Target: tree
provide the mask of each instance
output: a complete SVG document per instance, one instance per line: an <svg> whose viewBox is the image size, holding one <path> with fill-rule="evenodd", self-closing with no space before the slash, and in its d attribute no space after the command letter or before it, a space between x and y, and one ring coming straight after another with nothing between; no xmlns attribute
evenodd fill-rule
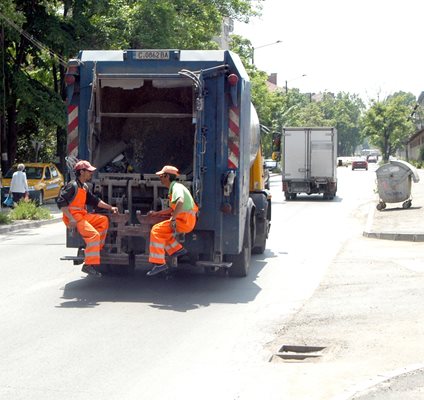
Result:
<svg viewBox="0 0 424 400"><path fill-rule="evenodd" d="M41 157L49 162L54 154L64 155L66 140L66 116L63 102L65 98L64 85L65 65L53 53L66 60L75 57L79 49L172 48L189 48L208 49L217 48L212 38L219 33L223 16L246 21L260 10L260 3L252 0L164 0L158 1L138 0L2 0L0 4L0 17L3 23L4 33L1 38L2 48L0 79L2 98L0 112L2 153L6 149L11 164L18 158L23 161L30 160L32 156L31 139L36 139L45 143Z"/></svg>
<svg viewBox="0 0 424 400"><path fill-rule="evenodd" d="M323 113L324 119L323 123L336 127L338 134L338 155L344 155L346 156L353 155L356 148L361 143L360 128L360 119L365 108L365 106L361 99L356 95L352 95L344 92L340 92L335 95L331 93L325 93L321 102L319 103Z"/></svg>
<svg viewBox="0 0 424 400"><path fill-rule="evenodd" d="M412 109L415 104L415 97L410 93L398 92L382 101L373 101L370 108L365 114L362 123L362 134L370 139L371 144L380 149L384 161L387 162L390 156L393 156L404 144L406 140L415 130L415 126L409 117Z"/></svg>

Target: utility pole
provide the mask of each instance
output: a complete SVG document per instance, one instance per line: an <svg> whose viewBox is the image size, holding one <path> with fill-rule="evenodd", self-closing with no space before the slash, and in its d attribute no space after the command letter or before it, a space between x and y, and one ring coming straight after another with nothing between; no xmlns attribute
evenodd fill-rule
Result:
<svg viewBox="0 0 424 400"><path fill-rule="evenodd" d="M308 76L306 74L302 74L302 75L295 78L290 79L290 81L292 81L300 78ZM285 92L287 95L288 91L288 80L285 80Z"/></svg>

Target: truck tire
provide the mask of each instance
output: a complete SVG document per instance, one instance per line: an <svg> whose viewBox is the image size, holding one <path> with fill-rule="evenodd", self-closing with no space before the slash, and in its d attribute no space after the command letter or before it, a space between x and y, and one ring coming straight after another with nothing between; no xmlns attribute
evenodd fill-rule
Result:
<svg viewBox="0 0 424 400"><path fill-rule="evenodd" d="M270 213L268 208L270 205L267 201L266 206L263 215L263 223L256 223L256 227L261 227L261 232L256 231L256 239L252 249L252 254L263 254L266 248L266 242L270 226Z"/></svg>
<svg viewBox="0 0 424 400"><path fill-rule="evenodd" d="M232 266L228 269L228 273L230 277L247 277L251 259L251 250L252 252L251 243L251 239L250 224L249 222L250 218L246 218L246 226L244 234L242 250L240 254L236 255L227 255L226 257L227 261L232 262Z"/></svg>

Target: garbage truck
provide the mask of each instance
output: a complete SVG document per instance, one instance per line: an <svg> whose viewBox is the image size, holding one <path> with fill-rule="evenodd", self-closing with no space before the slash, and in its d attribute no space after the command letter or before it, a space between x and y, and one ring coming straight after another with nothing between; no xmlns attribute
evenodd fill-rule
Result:
<svg viewBox="0 0 424 400"><path fill-rule="evenodd" d="M148 266L149 233L152 225L157 222L147 211L168 208L167 188L162 186L156 173L165 165L175 165L181 173L178 180L190 190L199 209L195 230L179 238L189 253L178 261L178 265L197 266L207 271L225 268L230 276L245 277L248 273L252 253L259 254L264 252L271 222L271 194L264 187L263 161L260 143L260 127L257 114L251 102L251 87L248 76L238 56L228 50L182 50L164 49L158 50L135 49L131 50L82 50L75 59L69 60L65 75L68 124L67 157L72 172L72 160L85 159L97 167L92 183L94 192L105 201L119 208L119 213L109 215L110 226L105 246L101 253L101 272ZM84 244L78 234L67 230L67 247L77 249L76 255L62 257L77 264L83 262Z"/></svg>
<svg viewBox="0 0 424 400"><path fill-rule="evenodd" d="M282 146L282 188L286 200L294 200L299 193L314 194L323 194L323 199L333 200L337 191L337 130L333 127L285 127L282 132L274 137L274 145ZM274 148L275 153L280 156L280 148Z"/></svg>

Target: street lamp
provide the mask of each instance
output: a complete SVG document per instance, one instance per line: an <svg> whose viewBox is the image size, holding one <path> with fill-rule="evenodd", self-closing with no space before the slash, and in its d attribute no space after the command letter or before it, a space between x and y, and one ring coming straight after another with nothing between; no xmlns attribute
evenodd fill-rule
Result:
<svg viewBox="0 0 424 400"><path fill-rule="evenodd" d="M302 75L295 78L289 80L290 81L291 81L302 78L302 77L306 77L307 76L306 74L302 74ZM288 91L288 84L287 86L288 80L286 80L285 81L285 93L289 92Z"/></svg>
<svg viewBox="0 0 424 400"><path fill-rule="evenodd" d="M251 48L252 52L251 56L252 64L253 66L254 64L254 53L256 49L258 49L269 46L281 43L283 42L281 40L277 40L277 41L263 45Z"/></svg>

